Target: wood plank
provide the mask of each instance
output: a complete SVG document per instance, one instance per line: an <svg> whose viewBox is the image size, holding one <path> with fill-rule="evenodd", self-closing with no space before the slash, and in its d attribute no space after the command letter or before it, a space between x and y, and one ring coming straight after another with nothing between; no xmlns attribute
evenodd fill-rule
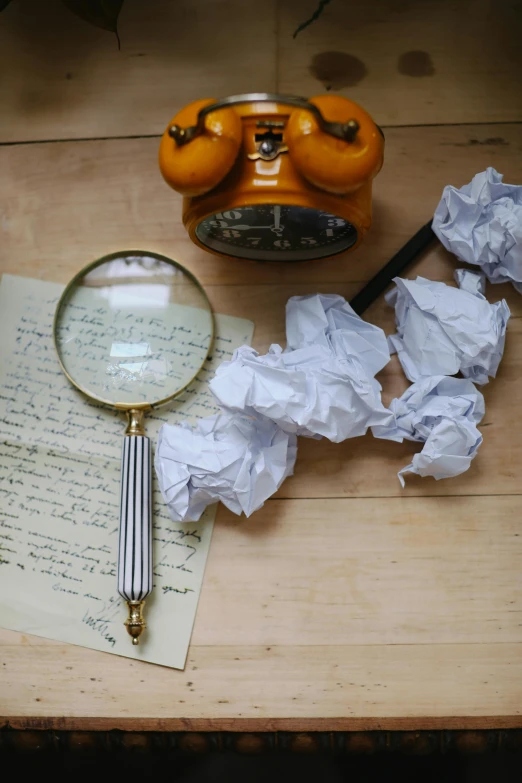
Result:
<svg viewBox="0 0 522 783"><path fill-rule="evenodd" d="M522 682L522 591L519 576L522 565L522 539L519 533L520 499L490 497L462 499L409 498L378 504L373 500L272 501L249 521L239 520L227 511L219 514L186 670L181 672L7 631L0 632L0 714L5 718L74 718L60 727L87 727L83 719L111 718L115 727L124 719L158 719L151 727L169 726L190 730L208 721L215 730L234 725L240 731L243 719L255 720L259 731L277 726L277 720L318 728L315 722L327 720L328 731L346 726L348 720L367 720L366 726L381 727L381 719L511 716L521 726Z"/></svg>
<svg viewBox="0 0 522 783"><path fill-rule="evenodd" d="M18 644L10 633L2 653L12 678L4 685L1 717L17 728L37 727L62 729L141 728L144 724L151 730L274 731L388 729L460 726L521 726L520 706L522 645L501 645L395 646L392 651L383 647L288 647L265 650L238 646L193 648L186 672L178 672L67 645L29 647Z"/></svg>
<svg viewBox="0 0 522 783"><path fill-rule="evenodd" d="M491 747L490 731L522 728L522 716L516 715L435 716L422 715L407 717L334 717L330 718L296 717L270 718L218 717L214 718L154 717L105 717L46 715L16 716L0 717L0 729L10 729L19 732L5 739L19 750L41 750L46 741L50 745L53 739L41 735L41 731L73 732L71 737L61 736L61 749L69 741L75 751L102 746L107 749L104 732L116 730L131 732L180 732L182 749L191 752L202 752L215 749L213 732L231 732L239 735L237 749L242 753L260 753L265 749L263 734L274 732L289 732L288 736L274 736L278 749L309 753L315 750L325 750L321 735L307 735L302 732L353 732L349 742L350 750L355 753L370 753L377 749L380 737L373 735L373 744L367 736L360 736L358 732L385 732L454 731L460 732L452 750L456 748L465 753L483 752ZM145 739L133 734L122 743L127 749L143 751L148 745ZM402 735L408 753L416 753L409 737ZM415 734L415 739L424 754L428 751L419 734ZM220 737L230 751L229 737L225 734ZM486 738L475 735L476 729L487 732ZM93 736L82 732L101 732L99 740ZM451 734L444 736L448 746L453 744ZM438 750L437 737L432 737L433 750ZM191 732L210 732L210 737L205 737ZM266 746L274 751L269 733ZM463 733L471 731L471 738Z"/></svg>
<svg viewBox="0 0 522 783"><path fill-rule="evenodd" d="M11 679L3 684L0 722L6 720L15 728L105 729L110 728L195 731L346 730L452 727L521 727L521 644L412 646L323 647L273 647L269 650L233 645L218 647L192 647L186 672L179 672L67 645L30 645L17 643L17 636L3 631L2 656Z"/></svg>
<svg viewBox="0 0 522 783"><path fill-rule="evenodd" d="M317 22L293 39L292 35L300 23L316 10L317 0L283 0L279 5L279 91L307 95L318 94L329 88L360 103L384 126L418 124L502 121L522 119L522 100L515 87L522 63L520 7L514 0L474 0L472 5L456 0L427 0L417 3L382 0L377 4L359 0L329 3Z"/></svg>
<svg viewBox="0 0 522 783"><path fill-rule="evenodd" d="M143 247L170 255L188 266L204 284L290 284L297 290L300 283L332 288L342 283L366 281L431 217L445 184L463 185L476 173L491 164L504 174L507 182L522 181L522 125L435 127L388 130L385 166L375 182L374 224L367 239L356 252L330 260L303 263L298 266L282 263L268 264L221 259L192 246L181 223L180 198L163 182L157 167L158 139L136 139L54 143L0 147L0 202L3 206L0 270L25 275L65 282L89 260L124 247ZM423 275L436 279L449 272L448 255L433 249L422 264Z"/></svg>
<svg viewBox="0 0 522 783"><path fill-rule="evenodd" d="M125 0L119 20L120 51L114 35L92 26L75 16L58 0L17 0L0 15L0 70L10 75L0 83L0 101L3 108L0 141L125 136L161 133L172 116L187 103L200 98L254 91L275 91L275 0L264 0L262 13L256 0L152 0Z"/></svg>
<svg viewBox="0 0 522 783"><path fill-rule="evenodd" d="M220 509L218 531L212 545L192 641L195 646L238 644L247 646L384 645L522 643L522 538L519 521L522 504L521 497L439 498L392 498L382 502L374 499L272 500L248 521Z"/></svg>
<svg viewBox="0 0 522 783"><path fill-rule="evenodd" d="M18 0L3 11L0 21L0 68L10 76L0 84L0 99L4 108L0 133L1 141L141 135L159 133L177 109L192 100L207 96L262 90L314 95L330 87L364 104L382 125L522 120L522 104L514 89L522 61L518 7L514 0L477 0L472 7L457 0L397 4L394 0L382 0L377 7L361 0L331 3L315 24L293 39L293 32L316 8L317 0L266 1L261 10L255 0L176 0L126 0L119 21L121 51L113 35L93 27L69 13L58 0Z"/></svg>

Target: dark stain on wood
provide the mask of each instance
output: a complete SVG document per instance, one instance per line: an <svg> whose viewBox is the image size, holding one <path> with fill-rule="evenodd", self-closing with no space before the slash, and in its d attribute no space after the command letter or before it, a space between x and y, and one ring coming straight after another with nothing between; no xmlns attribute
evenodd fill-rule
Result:
<svg viewBox="0 0 522 783"><path fill-rule="evenodd" d="M421 50L414 50L402 53L399 57L397 68L399 73L412 77L426 77L435 75L435 69L430 54Z"/></svg>
<svg viewBox="0 0 522 783"><path fill-rule="evenodd" d="M309 71L313 77L322 83L326 90L338 90L356 85L365 78L368 72L365 64L358 58L345 52L333 51L326 51L316 54L313 58L309 67Z"/></svg>

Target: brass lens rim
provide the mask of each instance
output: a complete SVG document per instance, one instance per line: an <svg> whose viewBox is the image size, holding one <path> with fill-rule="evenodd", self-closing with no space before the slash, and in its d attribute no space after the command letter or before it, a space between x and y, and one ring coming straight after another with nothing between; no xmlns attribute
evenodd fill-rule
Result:
<svg viewBox="0 0 522 783"><path fill-rule="evenodd" d="M195 275L178 262L166 256L152 251L131 249L116 252L100 257L83 268L72 278L63 291L57 303L53 323L53 341L56 353L61 369L71 384L89 398L118 410L150 410L161 406L174 399L184 392L197 378L212 351L215 337L215 317L209 300L205 290ZM208 311L211 319L211 333L208 350L198 370L185 385L172 394L153 403L141 402L120 403L108 400L89 391L83 387L71 377L62 360L57 341L57 330L60 319L60 312L71 291L81 279L94 269L110 261L126 257L148 257L167 263L179 270L192 282L202 295L208 307Z"/></svg>

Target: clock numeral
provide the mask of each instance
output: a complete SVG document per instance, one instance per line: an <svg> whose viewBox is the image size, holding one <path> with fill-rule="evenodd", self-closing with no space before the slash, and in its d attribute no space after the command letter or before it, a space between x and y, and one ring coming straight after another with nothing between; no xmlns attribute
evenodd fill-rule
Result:
<svg viewBox="0 0 522 783"><path fill-rule="evenodd" d="M343 226L347 223L343 219L337 218L329 218L327 222L328 226L332 226L337 227Z"/></svg>
<svg viewBox="0 0 522 783"><path fill-rule="evenodd" d="M225 220L217 219L218 220L213 220L209 221L209 225L214 228L225 228L229 225L228 224Z"/></svg>
<svg viewBox="0 0 522 783"><path fill-rule="evenodd" d="M291 242L287 240L282 240L280 239L273 242L274 246L278 248L287 248L291 247Z"/></svg>
<svg viewBox="0 0 522 783"><path fill-rule="evenodd" d="M333 229L329 228L325 230L326 236L331 237L334 235Z"/></svg>
<svg viewBox="0 0 522 783"><path fill-rule="evenodd" d="M311 237L302 237L300 241L301 245L315 245L317 244L317 240Z"/></svg>
<svg viewBox="0 0 522 783"><path fill-rule="evenodd" d="M247 241L251 243L253 247L254 246L257 246L261 240L261 237L247 237Z"/></svg>
<svg viewBox="0 0 522 783"><path fill-rule="evenodd" d="M242 217L242 213L238 211L227 211L225 212L216 214L216 218L224 219L229 220L236 220L241 218Z"/></svg>
<svg viewBox="0 0 522 783"><path fill-rule="evenodd" d="M222 237L229 238L236 238L242 235L241 234L240 232L236 230L232 230L226 229L228 230L223 230L221 233Z"/></svg>

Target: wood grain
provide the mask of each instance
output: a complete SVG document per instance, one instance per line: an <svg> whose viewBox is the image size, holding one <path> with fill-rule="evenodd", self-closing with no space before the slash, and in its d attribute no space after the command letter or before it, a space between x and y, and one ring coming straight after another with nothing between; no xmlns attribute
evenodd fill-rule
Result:
<svg viewBox="0 0 522 783"><path fill-rule="evenodd" d="M522 126L501 126L393 129L387 132L385 166L375 181L374 225L358 251L329 260L297 264L244 262L219 258L193 246L181 223L181 199L163 182L157 164L158 139L133 139L37 144L0 147L0 202L3 206L0 270L19 274L22 264L25 275L64 282L91 259L124 248L143 247L174 257L189 267L204 284L232 285L288 284L296 288L302 284L327 285L366 281L431 217L446 184L462 185L490 164L503 173L507 182L522 181ZM451 273L447 254L433 249L423 263L422 273L437 280ZM490 143L493 136L502 143Z"/></svg>
<svg viewBox="0 0 522 783"><path fill-rule="evenodd" d="M486 497L290 500L272 500L249 520L241 520L222 509L208 564L192 643L197 646L224 645L232 638L236 644L263 646L301 645L305 648L323 645L326 638L331 646L474 643L522 643L522 585L518 576L522 568L522 538L518 518L522 505L521 497Z"/></svg>
<svg viewBox="0 0 522 783"><path fill-rule="evenodd" d="M315 10L317 0L266 0L261 7L253 0L174 0L126 0L119 21L121 51L113 35L90 26L70 13L58 0L18 0L3 11L0 23L0 69L10 77L0 82L0 98L3 109L0 141L147 135L160 133L173 114L183 105L198 98L261 90L313 95L331 88L363 104L383 126L410 124L509 121L522 119L522 102L514 89L522 62L519 7L514 0L478 0L471 6L458 0L429 0L419 3L379 0L378 6L358 0L331 3L314 25L293 39L295 28Z"/></svg>
<svg viewBox="0 0 522 783"><path fill-rule="evenodd" d="M5 632L4 658L13 678L2 691L10 709L1 713L14 727L37 728L85 729L128 728L162 731L237 730L277 731L352 730L446 727L520 727L521 644L394 646L392 650L384 646L320 646L305 650L298 646L264 649L231 645L218 648L193 647L185 673L143 664L68 645L39 645L32 650L12 633Z"/></svg>
<svg viewBox="0 0 522 783"><path fill-rule="evenodd" d="M233 720L242 731L242 719L254 721L259 730L276 730L279 721L291 731L318 729L326 718L330 731L363 724L381 729L381 719L408 718L430 719L460 717L465 727L467 718L513 716L512 725L522 725L522 593L519 576L522 565L522 539L519 533L520 500L514 497L393 499L381 504L371 500L271 501L248 522L220 509L186 670L181 672L7 631L1 632L0 716L64 719L60 728L89 728L96 718L111 718L115 727L124 719L157 719L146 726L169 729L227 728Z"/></svg>
<svg viewBox="0 0 522 783"><path fill-rule="evenodd" d="M281 92L312 95L331 89L359 102L384 126L522 120L522 98L513 91L522 63L520 6L512 0L476 0L471 4L455 0L425 0L420 3L384 0L374 3L358 0L330 3L316 23L293 39L292 34L303 20L311 15L317 6L316 0L283 0L279 5L280 17L278 86Z"/></svg>
<svg viewBox="0 0 522 783"><path fill-rule="evenodd" d="M70 13L59 0L17 0L3 12L0 21L0 70L10 76L0 82L0 100L3 108L0 129L0 141L14 141L161 134L172 116L187 103L202 98L253 91L274 91L276 84L276 53L274 0L264 0L262 14L256 0L160 0L126 0L119 19L120 51L114 35L92 26Z"/></svg>

